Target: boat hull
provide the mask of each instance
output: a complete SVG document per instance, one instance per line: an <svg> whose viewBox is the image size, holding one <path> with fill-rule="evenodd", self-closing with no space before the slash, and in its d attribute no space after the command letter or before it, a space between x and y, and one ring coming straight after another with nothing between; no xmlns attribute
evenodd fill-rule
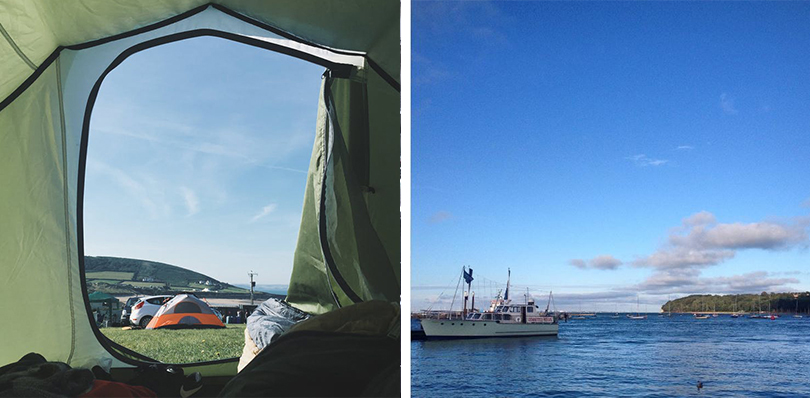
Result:
<svg viewBox="0 0 810 398"><path fill-rule="evenodd" d="M557 336L559 327L559 324L543 324L499 323L495 321L446 320L422 319L421 324L427 339L485 338L490 337L515 337L538 336Z"/></svg>

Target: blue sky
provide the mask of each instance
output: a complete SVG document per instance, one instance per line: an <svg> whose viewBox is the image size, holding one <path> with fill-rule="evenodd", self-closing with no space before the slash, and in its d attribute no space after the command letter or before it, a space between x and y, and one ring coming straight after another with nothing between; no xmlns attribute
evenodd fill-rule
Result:
<svg viewBox="0 0 810 398"><path fill-rule="evenodd" d="M449 304L462 265L472 266L481 283L479 294L488 299L494 283L505 283L507 268L512 269L513 283L538 295L553 289L558 308L635 311L637 297L651 311L671 297L697 293L717 293L810 290L810 228L810 23L810 4L799 2L760 3L742 2L495 2L415 1L412 7L412 309Z"/></svg>
<svg viewBox="0 0 810 398"><path fill-rule="evenodd" d="M299 226L307 171L314 138L319 89L323 68L294 58L218 38L204 37L164 45L132 55L104 80L93 112L88 151L84 214L85 254L130 257L164 262L192 269L230 283L247 283L250 269L259 273L258 284L288 284Z"/></svg>

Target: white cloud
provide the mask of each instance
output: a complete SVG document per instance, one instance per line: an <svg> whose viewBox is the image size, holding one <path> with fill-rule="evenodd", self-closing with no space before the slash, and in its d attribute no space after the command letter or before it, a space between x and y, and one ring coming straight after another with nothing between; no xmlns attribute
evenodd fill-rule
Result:
<svg viewBox="0 0 810 398"><path fill-rule="evenodd" d="M650 158L644 154L634 155L635 156L626 157L625 159L633 161L636 165L640 167L653 166L660 166L670 161L662 159L656 159Z"/></svg>
<svg viewBox="0 0 810 398"><path fill-rule="evenodd" d="M197 196L194 191L184 186L181 186L180 189L184 199L187 210L188 211L187 216L191 216L199 212L199 200Z"/></svg>
<svg viewBox="0 0 810 398"><path fill-rule="evenodd" d="M635 260L632 264L639 267L649 267L659 269L686 268L703 268L716 265L735 257L737 251L747 249L782 250L797 247L807 247L810 242L807 231L808 221L798 219L792 224L783 224L772 222L718 224L714 215L706 211L701 211L683 219L682 226L671 231L667 240L668 244L648 256Z"/></svg>
<svg viewBox="0 0 810 398"><path fill-rule="evenodd" d="M646 257L641 258L634 261L633 265L640 267L649 267L661 269L693 267L706 267L718 264L734 257L736 252L730 250L712 251L695 250L684 248L675 248L671 249L662 249Z"/></svg>
<svg viewBox="0 0 810 398"><path fill-rule="evenodd" d="M720 97L720 106L724 113L729 114L737 114L738 112L734 105L734 97L729 97L726 93L722 93Z"/></svg>
<svg viewBox="0 0 810 398"><path fill-rule="evenodd" d="M681 145L676 148L678 150L690 150L694 149L694 147L689 145Z"/></svg>
<svg viewBox="0 0 810 398"><path fill-rule="evenodd" d="M149 214L150 218L155 219L168 214L169 210L168 206L157 202L153 199L160 196L157 190L148 188L143 182L137 180L131 175L120 169L99 161L91 160L87 162L87 167L89 172L104 175L111 179L115 184L122 188L128 193L128 197L135 199Z"/></svg>
<svg viewBox="0 0 810 398"><path fill-rule="evenodd" d="M700 277L703 269L717 265L734 258L739 250L756 249L773 251L810 247L810 218L801 217L785 222L766 221L751 223L719 223L714 215L707 211L701 211L684 218L680 226L670 230L665 244L652 254L637 259L630 264L637 267L653 268L653 273L638 285L614 289L662 295L671 294L718 293L752 293L762 291L779 291L789 290L792 284L801 283L798 279L791 277L778 277L794 275L761 271L726 277ZM614 269L622 263L608 255L601 255L589 261L578 259L571 260L568 264L583 269L595 268Z"/></svg>
<svg viewBox="0 0 810 398"><path fill-rule="evenodd" d="M610 255L600 255L588 261L581 259L573 259L569 261L569 264L580 269L586 269L613 270L618 269L621 264L622 266L622 261Z"/></svg>
<svg viewBox="0 0 810 398"><path fill-rule="evenodd" d="M708 293L717 294L748 293L756 293L764 291L783 291L792 290L791 284L801 283L797 278L776 278L776 274L763 271L755 271L740 275L713 277L700 277L700 270L665 270L654 273L642 283L628 288L628 290L643 292L649 294L704 294Z"/></svg>
<svg viewBox="0 0 810 398"><path fill-rule="evenodd" d="M673 246L693 250L708 250L719 249L724 250L755 249L773 250L790 248L800 245L807 245L808 239L807 226L806 222L797 222L791 225L770 222L719 224L715 224L714 216L707 212L700 212L684 220L684 225L688 226L686 235L674 233L669 236L669 241Z"/></svg>
<svg viewBox="0 0 810 398"><path fill-rule="evenodd" d="M277 204L273 203L271 203L264 207L250 220L251 223L255 222L265 217L271 213L277 208Z"/></svg>
<svg viewBox="0 0 810 398"><path fill-rule="evenodd" d="M686 227L698 226L703 225L716 223L716 219L714 215L707 211L701 211L683 219L682 224Z"/></svg>
<svg viewBox="0 0 810 398"><path fill-rule="evenodd" d="M432 223L440 223L449 220L454 217L453 216L451 212L445 211L439 211L432 215L430 219L431 224Z"/></svg>

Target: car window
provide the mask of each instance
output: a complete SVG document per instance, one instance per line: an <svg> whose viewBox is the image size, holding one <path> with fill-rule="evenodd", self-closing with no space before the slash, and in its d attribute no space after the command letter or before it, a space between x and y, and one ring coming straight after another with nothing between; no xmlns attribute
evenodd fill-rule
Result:
<svg viewBox="0 0 810 398"><path fill-rule="evenodd" d="M146 301L149 303L155 305L161 305L162 303L163 298L153 298Z"/></svg>

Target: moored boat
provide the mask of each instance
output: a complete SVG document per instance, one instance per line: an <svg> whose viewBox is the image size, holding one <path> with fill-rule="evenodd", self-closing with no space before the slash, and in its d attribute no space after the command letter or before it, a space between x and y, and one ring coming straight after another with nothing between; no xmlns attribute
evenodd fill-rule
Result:
<svg viewBox="0 0 810 398"><path fill-rule="evenodd" d="M509 298L509 281L503 298L499 296L492 300L488 310L480 312L472 310L467 314L466 305L461 317L453 319L421 319L421 325L427 339L479 338L494 337L557 336L559 327L557 316L548 310L552 299L551 292L549 296L549 304L543 311L536 305L534 300L527 297L525 303L513 303ZM465 280L470 284L473 276L463 271Z"/></svg>

